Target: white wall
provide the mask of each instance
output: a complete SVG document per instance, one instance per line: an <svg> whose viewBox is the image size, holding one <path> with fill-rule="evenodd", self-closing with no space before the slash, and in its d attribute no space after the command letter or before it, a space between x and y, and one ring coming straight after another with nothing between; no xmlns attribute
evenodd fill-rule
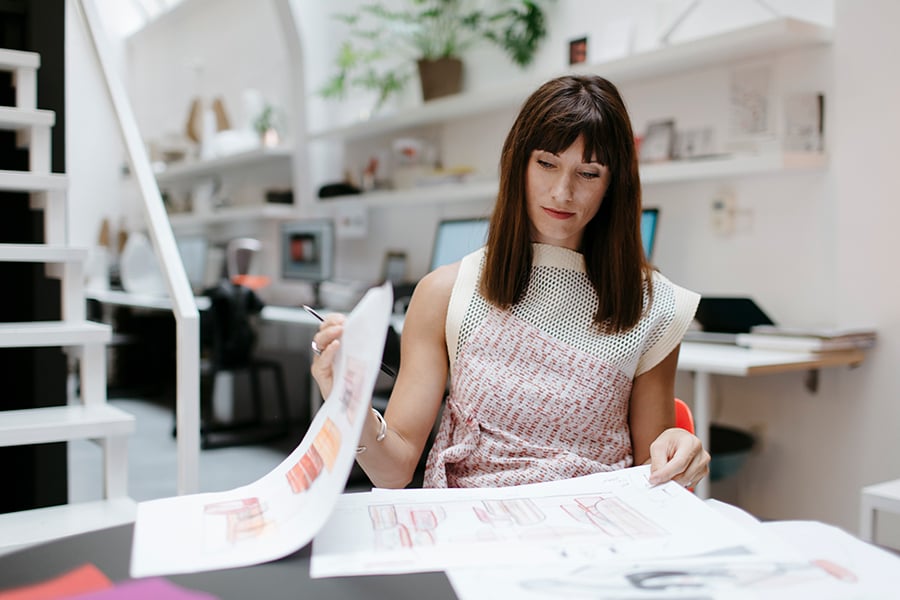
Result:
<svg viewBox="0 0 900 600"><path fill-rule="evenodd" d="M67 17L66 32L66 71L67 137L66 160L70 181L69 195L70 201L68 234L71 244L90 247L97 245L102 220L106 218L115 229L126 216L125 201L128 190L124 187L120 169L125 159L120 135L116 121L110 118L112 109L91 43L81 20L74 0L66 2Z"/></svg>
<svg viewBox="0 0 900 600"><path fill-rule="evenodd" d="M900 390L895 365L900 364L900 313L892 247L899 210L891 170L900 159L897 137L900 85L887 58L900 54L900 42L892 29L900 20L900 6L893 0L771 0L767 2L785 13L836 26L833 46L773 62L775 90L818 88L826 92L828 169L824 172L752 177L723 183L701 182L646 186L645 203L662 208L656 259L661 269L676 281L704 293L752 294L780 323L869 323L879 328L880 344L859 368L822 371L818 393L808 392L801 373L751 378L717 378L714 384L716 421L760 432L761 447L738 476L712 490L763 518L814 518L856 531L859 487L868 483L900 476L900 437L897 432ZM412 276L421 274L427 264L432 226L441 215L484 214L487 204L369 210L369 238L341 242L341 277L361 279L376 277L385 248L405 248L410 252ZM630 15L636 20L635 48L647 49L686 1L557 0L550 10L550 36L531 73L553 73L564 67L566 42L585 33L583 25ZM329 16L336 5L347 11L360 2L295 2L301 25L309 124L314 130L355 117L368 101L359 98L344 104L324 102L314 94L328 74L341 27ZM684 122L723 118L721 100L728 71L712 70L622 88L639 131L647 120L671 112ZM500 140L512 113L492 115L444 130L443 151L451 162L470 161L486 174L495 171ZM671 38L675 42L767 18L757 2L725 2L703 2ZM70 76L69 156L86 155L109 124L99 123L88 132L73 129L81 122L102 118L103 107L94 115L84 99L94 81L76 85ZM182 124L188 94L180 85L140 89L148 124ZM467 68L467 88L485 87L522 75L497 52L482 49ZM725 184L734 193L741 211L738 232L726 238L709 228L709 203ZM344 153L339 148L310 144L311 189L342 174ZM241 45L246 40L234 32L229 37L184 24L181 35L192 35L199 47ZM286 93L287 66L274 58L274 67L261 70L253 84ZM72 160L73 196L82 179L96 179L86 165ZM234 62L226 85L248 85L237 77L242 63ZM681 375L677 393L690 400L690 379ZM277 51L263 39L260 47L242 46L242 52ZM199 12L210 0L189 0ZM227 1L227 11L241 11L235 0ZM153 72L145 65L132 78ZM418 102L413 92L399 103ZM72 224L89 232L95 224ZM269 22L271 37L282 30ZM153 54L143 54L141 61L153 62ZM116 161L103 157L111 170ZM91 220L100 211L84 212ZM159 109L172 106L168 117ZM326 203L314 210L331 211Z"/></svg>

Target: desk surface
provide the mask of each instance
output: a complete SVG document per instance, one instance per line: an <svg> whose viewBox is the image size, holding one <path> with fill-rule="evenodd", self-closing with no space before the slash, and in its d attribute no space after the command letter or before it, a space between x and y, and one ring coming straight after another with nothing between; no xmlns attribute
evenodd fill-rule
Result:
<svg viewBox="0 0 900 600"><path fill-rule="evenodd" d="M864 360L864 352L860 350L821 353L817 354L809 353L759 350L726 344L691 342L683 342L679 353L678 370L697 371L723 375L745 376L858 364Z"/></svg>
<svg viewBox="0 0 900 600"><path fill-rule="evenodd" d="M95 300L104 304L151 310L172 310L171 300L166 296L160 296L141 294L135 294L119 290L88 290L84 293L88 299ZM299 306L294 307L273 305L265 305L259 316L265 321L313 326L318 327L319 321ZM205 310L209 308L210 302L208 297L198 296L195 300L198 310ZM392 314L391 323L397 331L402 331L403 315ZM319 312L325 313L329 310L323 310Z"/></svg>
<svg viewBox="0 0 900 600"><path fill-rule="evenodd" d="M206 591L224 599L246 599L255 598L278 599L317 598L328 599L389 598L396 600L419 598L457 598L444 572L383 576L370 576L311 579L309 573L311 545L293 554L280 560L250 567L201 573L167 576L168 580L189 589ZM116 582L128 579L133 525L122 526L78 535L23 550L0 557L0 591L47 580L86 563L93 563L110 579Z"/></svg>

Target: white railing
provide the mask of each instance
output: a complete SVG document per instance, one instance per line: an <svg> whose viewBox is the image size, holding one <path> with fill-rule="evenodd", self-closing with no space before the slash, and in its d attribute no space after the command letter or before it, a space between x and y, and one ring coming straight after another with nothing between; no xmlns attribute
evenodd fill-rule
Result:
<svg viewBox="0 0 900 600"><path fill-rule="evenodd" d="M200 446L199 369L200 350L199 329L199 313L175 241L156 180L125 89L111 62L111 51L94 0L78 0L76 4L94 48L121 131L132 171L138 184L148 230L172 301L176 327L176 411L178 468L177 489L179 494L199 492L199 450Z"/></svg>

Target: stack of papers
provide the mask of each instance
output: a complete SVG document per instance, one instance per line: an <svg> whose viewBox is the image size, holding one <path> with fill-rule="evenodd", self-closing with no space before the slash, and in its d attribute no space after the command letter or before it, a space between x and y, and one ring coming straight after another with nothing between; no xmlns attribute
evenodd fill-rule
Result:
<svg viewBox="0 0 900 600"><path fill-rule="evenodd" d="M639 599L835 599L892 597L900 585L900 559L836 528L814 522L761 522L739 509L714 501L703 501L673 482L650 487L648 465L615 472L598 474L562 481L499 489L428 489L382 490L342 496L313 543L311 577L389 574L445 570L457 596L465 600L589 598Z"/></svg>
<svg viewBox="0 0 900 600"><path fill-rule="evenodd" d="M755 349L776 350L819 353L824 352L845 351L870 348L874 346L876 341L876 331L870 328L841 328L823 327L819 328L789 327L770 325L760 325L752 328L750 333L738 334L736 340L737 345Z"/></svg>

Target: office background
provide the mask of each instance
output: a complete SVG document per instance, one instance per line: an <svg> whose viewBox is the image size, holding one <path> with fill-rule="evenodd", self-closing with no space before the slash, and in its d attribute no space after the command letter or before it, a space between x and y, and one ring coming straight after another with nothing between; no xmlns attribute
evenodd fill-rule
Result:
<svg viewBox="0 0 900 600"><path fill-rule="evenodd" d="M859 487L900 474L900 377L900 312L893 243L900 214L894 173L900 158L900 85L890 61L900 50L895 28L900 21L900 6L892 0L771 0L767 3L785 14L833 26L834 44L772 59L775 88L814 89L825 93L827 169L815 171L645 186L645 204L662 209L654 261L674 281L705 294L750 294L781 324L867 324L879 329L879 345L859 368L823 370L818 393L808 392L799 374L715 379L716 421L755 431L761 444L734 483L741 506L764 519L818 519L856 531ZM340 26L331 17L332 3L294 1L293 8L301 26L300 39L288 44L272 4L225 0L189 0L135 36L118 41L119 60L143 134L147 138L183 128L191 96L220 93L236 112L239 92L251 86L292 112L290 136L301 140L304 127L315 130L351 120L372 103L365 97L344 103L326 102L314 94L330 72ZM103 218L138 229L141 222L136 193L120 170L124 155L107 98L78 20L69 18L67 29L67 113L84 117L67 120L67 165L71 183L70 242L93 246ZM376 279L386 249L407 250L410 277L421 276L428 263L433 228L439 218L487 214L489 202L374 207L366 211L367 236L338 243L338 276L348 279ZM635 20L634 51L651 48L659 32L689 2L558 0L548 11L550 34L528 74L555 73L565 67L568 41L589 32L585 25L623 16ZM701 125L710 112L714 120L727 84L727 69L714 68L621 86L639 133L650 120L674 115L680 123ZM496 172L499 148L514 111L504 110L452 123L440 140L444 164L470 164L487 176ZM298 201L312 216L336 210L313 198L319 185L340 178L348 164L338 143L317 142L302 146L294 164L309 176L294 183ZM672 37L672 44L770 17L754 1L702 2ZM467 55L465 89L483 89L523 75L494 50L478 49ZM722 236L712 229L710 204L723 190L733 195L738 211L734 233ZM886 519L884 541L900 547L900 524ZM677 393L690 401L691 382L679 375ZM221 235L244 234L242 223ZM299 43L300 63L293 59L292 43ZM195 65L203 64L202 82L197 83ZM345 0L340 7L349 10L359 2ZM298 98L297 76L302 77L303 96ZM264 240L275 235L272 229L259 233Z"/></svg>

